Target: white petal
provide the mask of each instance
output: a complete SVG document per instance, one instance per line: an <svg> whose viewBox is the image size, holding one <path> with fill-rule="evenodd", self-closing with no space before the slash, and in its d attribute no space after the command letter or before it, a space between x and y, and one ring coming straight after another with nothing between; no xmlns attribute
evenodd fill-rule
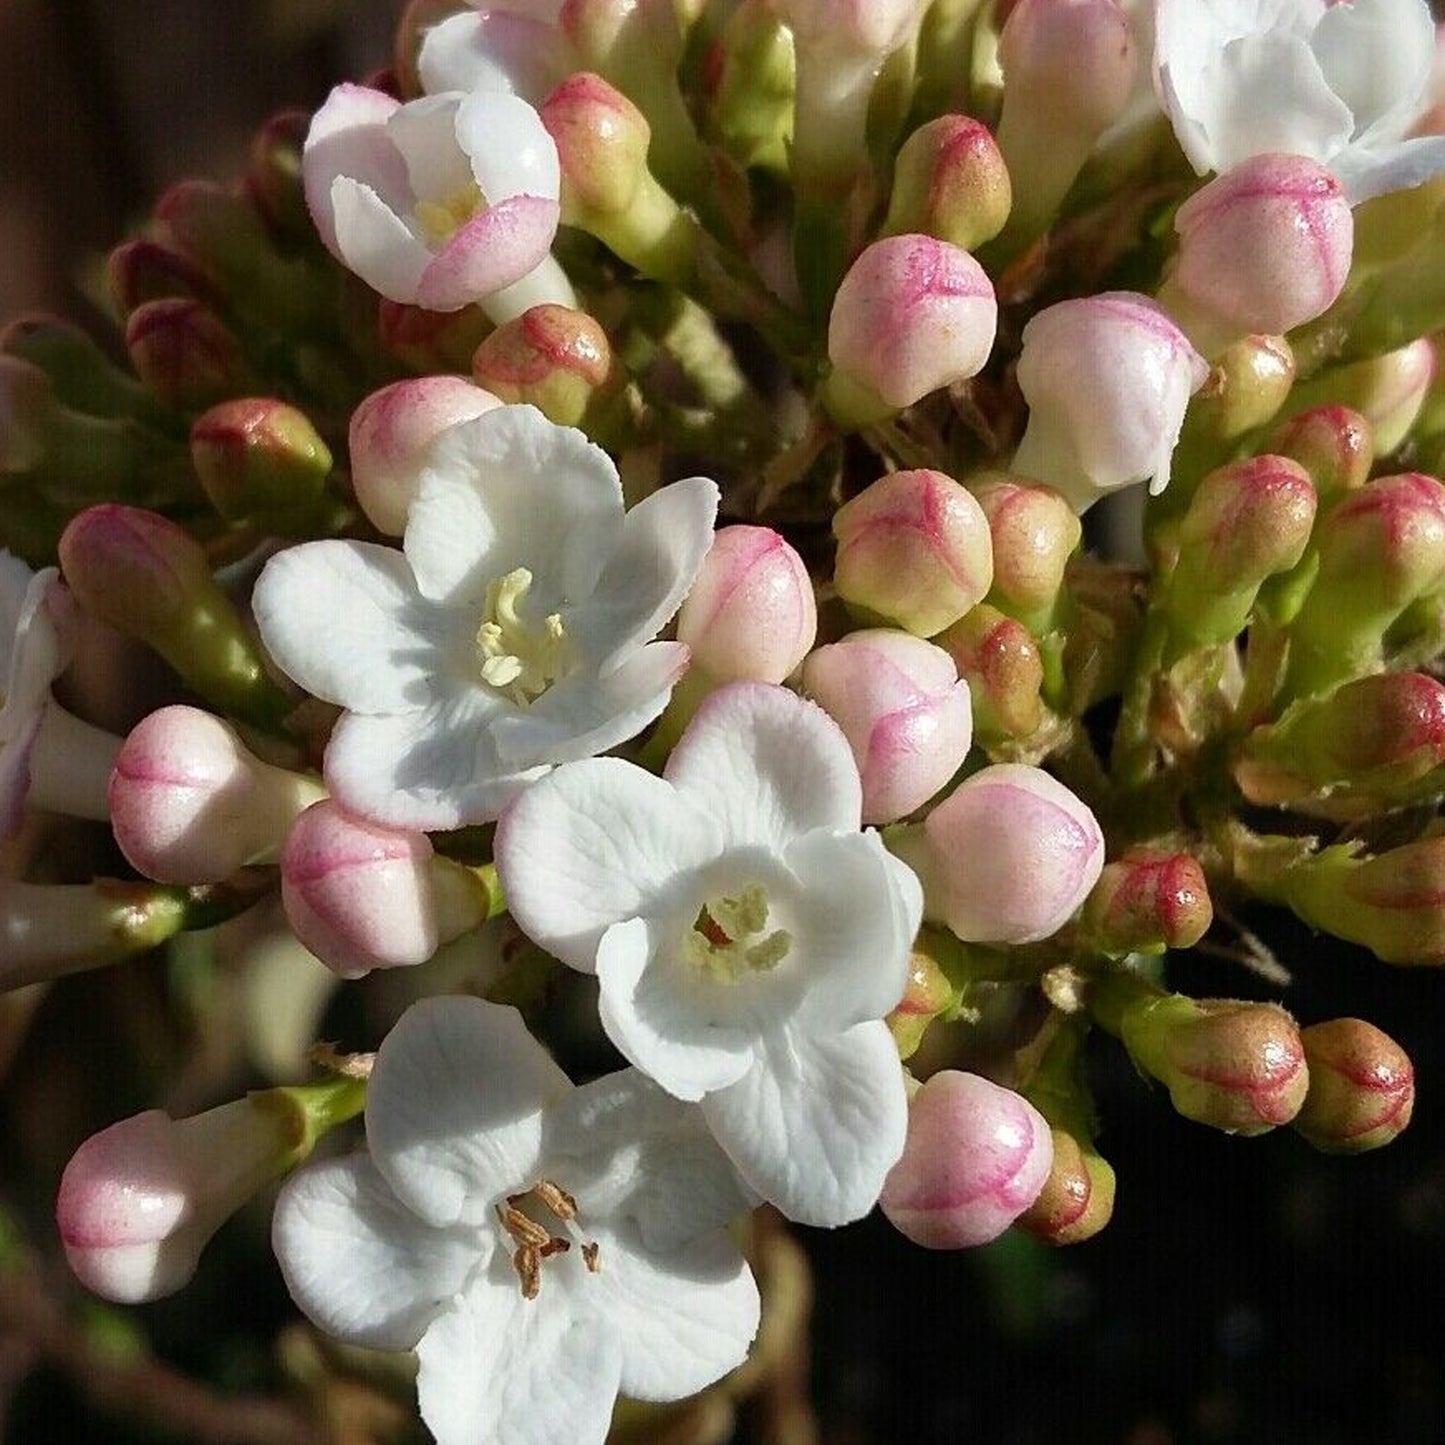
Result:
<svg viewBox="0 0 1445 1445"><path fill-rule="evenodd" d="M405 1204L431 1224L478 1223L488 1218L498 1196L528 1188L536 1179L542 1110L571 1092L571 1082L529 1033L516 1010L468 997L434 997L413 1005L382 1042L368 1086L366 1133L377 1167Z"/></svg>
<svg viewBox="0 0 1445 1445"><path fill-rule="evenodd" d="M581 669L560 680L528 707L499 717L493 731L499 756L512 769L544 762L561 763L592 757L636 736L662 713L675 686L685 672L690 654L685 645L673 642L649 643L601 676L589 668Z"/></svg>
<svg viewBox="0 0 1445 1445"><path fill-rule="evenodd" d="M549 1113L546 1122L546 1157L559 1159L555 1169L576 1196L584 1217L635 1222L646 1249L668 1253L750 1210L758 1202L715 1141L699 1108L673 1098L636 1069L628 1068L576 1089Z"/></svg>
<svg viewBox="0 0 1445 1445"><path fill-rule="evenodd" d="M449 17L426 32L418 58L418 71L426 92L491 90L516 94L539 106L562 79L576 69L560 31L540 17L493 10L483 14L468 11Z"/></svg>
<svg viewBox="0 0 1445 1445"><path fill-rule="evenodd" d="M20 574L14 565L9 567L7 616L0 616L4 632L4 667L0 674L0 744L29 731L49 699L51 686L68 665L73 651L74 604L53 566L30 575L24 564L6 554L5 559L27 573L22 592Z"/></svg>
<svg viewBox="0 0 1445 1445"><path fill-rule="evenodd" d="M862 1023L844 1033L808 1040L778 1029L759 1049L756 1067L737 1084L705 1099L701 1107L716 1137L748 1184L796 1223L839 1226L864 1216L876 1202L887 1173L901 1155L906 1132L907 1111L903 1077L895 1045L885 1023Z"/></svg>
<svg viewBox="0 0 1445 1445"><path fill-rule="evenodd" d="M560 190L560 166L555 142L545 128L537 111L521 97L490 90L473 90L463 102L456 118L457 142L469 158L475 181L492 205L513 196L530 195L558 201Z"/></svg>
<svg viewBox="0 0 1445 1445"><path fill-rule="evenodd" d="M675 910L687 871L715 856L719 848L718 834L707 818L681 798L669 784L619 759L592 759L562 767L527 789L500 819L493 852L511 915L527 935L571 967L591 972L603 932L621 920Z"/></svg>
<svg viewBox="0 0 1445 1445"><path fill-rule="evenodd" d="M478 1260L478 1236L471 1228L440 1229L424 1222L401 1203L369 1158L363 1153L310 1165L290 1178L277 1199L272 1231L273 1246L292 1297L307 1316L325 1332L348 1343L386 1350L410 1350L464 1282Z"/></svg>
<svg viewBox="0 0 1445 1445"><path fill-rule="evenodd" d="M809 1030L842 1030L867 1020L881 1018L899 1003L907 983L908 957L921 916L922 892L910 870L890 857L875 833L834 835L818 831L797 841L783 855L803 884L789 921L805 957L811 984L802 999L798 1017Z"/></svg>
<svg viewBox="0 0 1445 1445"><path fill-rule="evenodd" d="M1351 147L1330 160L1330 169L1340 183L1349 202L1353 207L1378 196L1396 191L1412 189L1445 172L1445 137L1432 135L1410 139L1376 149Z"/></svg>
<svg viewBox="0 0 1445 1445"><path fill-rule="evenodd" d="M330 196L336 236L337 252L344 263L379 294L400 303L415 303L419 282L430 260L430 251L377 192L371 186L343 175L333 182Z"/></svg>
<svg viewBox="0 0 1445 1445"><path fill-rule="evenodd" d="M443 201L464 190L472 180L470 165L457 140L457 117L463 99L458 93L424 97L406 104L389 119L387 126L389 136L406 165L411 189L418 199Z"/></svg>
<svg viewBox="0 0 1445 1445"><path fill-rule="evenodd" d="M400 102L382 92L354 84L337 85L312 120L303 149L303 181L307 205L326 247L339 256L332 200L334 182L343 175L364 182L396 208L411 202L405 166L386 132L386 122L400 107Z"/></svg>
<svg viewBox="0 0 1445 1445"><path fill-rule="evenodd" d="M844 734L820 707L778 686L740 681L715 690L703 703L671 755L663 774L695 805L718 821L730 843L779 848L816 827L856 832L861 821L861 787L857 767Z"/></svg>
<svg viewBox="0 0 1445 1445"><path fill-rule="evenodd" d="M1352 109L1355 143L1378 146L1399 139L1424 107L1434 57L1435 37L1428 6L1420 0L1357 0L1351 4L1338 4L1327 8L1309 42L1333 91Z"/></svg>
<svg viewBox="0 0 1445 1445"><path fill-rule="evenodd" d="M622 1343L621 1391L633 1399L660 1401L680 1400L710 1385L743 1362L760 1323L760 1299L752 1273L734 1245L721 1232L703 1237L682 1251L664 1257L647 1254L633 1229L602 1246L601 1269L594 1281L599 1322Z"/></svg>
<svg viewBox="0 0 1445 1445"><path fill-rule="evenodd" d="M428 1330L418 1347L418 1393L421 1415L439 1445L471 1445L503 1440L508 1445L602 1445L609 1427L620 1375L622 1344L616 1333L588 1314L578 1312L568 1296L545 1274L539 1296L524 1300L513 1276L478 1280Z"/></svg>
<svg viewBox="0 0 1445 1445"><path fill-rule="evenodd" d="M479 683L476 687L455 691L423 710L383 716L346 713L333 730L326 750L324 770L327 787L352 811L365 818L398 827L428 830L448 830L495 820L509 802L547 770L505 767L498 759L490 730L499 711L508 706L490 689Z"/></svg>
<svg viewBox="0 0 1445 1445"><path fill-rule="evenodd" d="M649 641L677 611L691 586L712 543L719 496L715 482L696 476L661 488L626 513L619 547L606 563L591 599L577 609L570 621L583 647L604 672L611 660Z"/></svg>
<svg viewBox="0 0 1445 1445"><path fill-rule="evenodd" d="M604 560L614 549L624 521L621 486L610 458L577 430L555 425L530 405L505 405L444 432L433 447L409 516L404 548L423 594L438 601L483 600L489 582L522 566L532 571L542 614L565 603L574 604L591 595ZM482 521L467 520L464 540L453 534L465 515L447 493L460 484L473 489Z"/></svg>
<svg viewBox="0 0 1445 1445"><path fill-rule="evenodd" d="M452 618L419 596L405 558L393 548L371 543L325 540L286 548L269 560L255 586L253 602L256 621L266 647L283 671L313 695L359 713L381 713L424 708L438 697L437 676L447 670Z"/></svg>
<svg viewBox="0 0 1445 1445"><path fill-rule="evenodd" d="M626 1059L678 1099L692 1101L737 1082L752 1064L752 1031L710 1017L705 994L720 987L700 977L686 960L657 949L674 941L675 927L667 923L651 928L645 919L635 918L609 927L599 943L596 966L600 986L599 1011L603 1028Z"/></svg>
<svg viewBox="0 0 1445 1445"><path fill-rule="evenodd" d="M0 676L8 677L15 642L26 605L27 595L34 573L24 560L0 548Z"/></svg>

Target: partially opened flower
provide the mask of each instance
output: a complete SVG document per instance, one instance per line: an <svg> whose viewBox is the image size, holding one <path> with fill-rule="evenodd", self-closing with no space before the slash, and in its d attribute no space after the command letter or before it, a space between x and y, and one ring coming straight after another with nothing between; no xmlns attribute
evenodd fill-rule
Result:
<svg viewBox="0 0 1445 1445"><path fill-rule="evenodd" d="M351 1344L390 1350L417 1349L419 1410L439 1445L469 1445L501 1439L535 1445L602 1445L618 1391L638 1400L674 1400L694 1394L742 1362L759 1323L759 1296L748 1266L719 1226L749 1204L694 1107L679 1104L630 1069L577 1089L526 1031L516 1011L469 998L432 998L413 1006L383 1042L368 1086L366 1121L369 1152L312 1166L290 1180L278 1201L272 1240L291 1294L317 1326Z"/></svg>
<svg viewBox="0 0 1445 1445"><path fill-rule="evenodd" d="M346 83L335 88L312 122L302 158L307 204L326 247L384 297L435 311L453 311L479 301L497 321L542 303L575 304L570 286L549 253L560 217L557 151L532 107L515 96L493 91L436 94L403 105L381 92Z"/></svg>
<svg viewBox="0 0 1445 1445"><path fill-rule="evenodd" d="M1412 188L1445 170L1445 137L1403 138L1429 102L1435 32L1426 0L1366 0L1328 5L1322 0L1232 0L1228 4L1159 0L1156 21L1155 71L1160 98L1186 156L1199 174L1227 171L1254 155L1278 151L1304 156L1330 169L1353 205L1389 191Z"/></svg>
<svg viewBox="0 0 1445 1445"><path fill-rule="evenodd" d="M903 1146L907 1105L897 1052L883 1018L901 998L922 903L918 881L869 834L860 833L861 786L847 739L821 709L778 687L738 681L709 695L673 752L661 779L621 760L599 759L562 768L521 796L498 825L495 858L513 917L531 937L568 965L599 976L602 1025L625 1056L677 1098L697 1101L718 1141L751 1187L798 1221L837 1226L869 1211Z"/></svg>
<svg viewBox="0 0 1445 1445"><path fill-rule="evenodd" d="M679 607L709 547L718 494L713 482L696 477L662 488L625 515L620 481L610 459L576 430L555 426L531 406L504 406L451 428L439 438L408 515L403 551L377 544L327 539L288 549L270 560L255 589L254 608L263 639L279 665L308 691L347 710L332 734L323 765L328 786L347 808L365 818L409 828L444 829L491 820L520 788L556 763L592 756L629 739L659 715L688 660L685 645L650 641Z"/></svg>

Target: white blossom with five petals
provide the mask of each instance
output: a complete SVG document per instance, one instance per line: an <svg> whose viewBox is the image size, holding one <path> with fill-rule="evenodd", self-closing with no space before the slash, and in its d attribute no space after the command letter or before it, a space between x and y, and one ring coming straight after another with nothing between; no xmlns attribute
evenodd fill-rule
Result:
<svg viewBox="0 0 1445 1445"><path fill-rule="evenodd" d="M602 1445L617 1394L662 1402L693 1395L742 1362L759 1324L759 1295L748 1266L719 1226L751 1204L693 1106L679 1104L631 1069L577 1089L528 1033L515 1010L469 998L436 997L414 1005L383 1041L367 1088L367 1152L307 1166L288 1182L278 1201L273 1228L274 1248L294 1300L321 1329L349 1343L383 1350L417 1350L420 1413L440 1445L506 1440L511 1445Z"/></svg>
<svg viewBox="0 0 1445 1445"><path fill-rule="evenodd" d="M708 1125L749 1186L799 1222L836 1226L866 1214L903 1147L906 1128L905 1088L897 1051L882 1017L899 1002L923 901L917 878L886 851L875 833L860 833L861 785L848 740L820 708L779 687L740 681L717 690L703 703L658 778L622 760L597 759L561 768L517 799L499 823L494 853L512 915L531 937L565 963L598 976L603 1027L626 1058L678 1099L699 1100Z"/></svg>
<svg viewBox="0 0 1445 1445"><path fill-rule="evenodd" d="M406 523L403 549L349 540L322 540L290 548L271 558L256 585L253 605L263 640L282 670L313 694L346 710L333 732L323 761L327 786L348 809L368 819L404 828L446 829L493 820L511 798L555 764L593 756L631 738L660 714L689 657L683 643L651 641L678 609L710 545L718 498L716 484L702 477L673 482L625 513L619 474L606 454L574 429L556 426L530 405L504 406L445 431L434 444Z"/></svg>
<svg viewBox="0 0 1445 1445"><path fill-rule="evenodd" d="M1155 74L1160 100L1188 159L1198 173L1226 172L1252 156L1274 152L1304 155L1331 170L1353 205L1390 191L1413 188L1445 170L1445 137L1403 138L1428 104L1435 33L1427 0L1364 0L1331 4L1318 0L1159 0L1156 17Z"/></svg>

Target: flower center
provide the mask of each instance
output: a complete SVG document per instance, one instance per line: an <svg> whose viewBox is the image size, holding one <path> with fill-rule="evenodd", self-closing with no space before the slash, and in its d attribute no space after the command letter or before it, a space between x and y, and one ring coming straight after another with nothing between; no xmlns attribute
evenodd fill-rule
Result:
<svg viewBox="0 0 1445 1445"><path fill-rule="evenodd" d="M524 1299L535 1299L540 1292L542 1263L546 1260L569 1252L574 1241L578 1243L587 1273L600 1273L600 1250L596 1241L585 1241L576 1225L578 1211L575 1199L553 1181L542 1179L525 1191L507 1196L505 1202L496 1206L500 1222L515 1246L512 1258ZM565 1234L552 1233L551 1221L562 1224Z"/></svg>
<svg viewBox="0 0 1445 1445"><path fill-rule="evenodd" d="M527 568L518 568L488 584L484 615L476 635L483 681L505 693L520 706L530 704L566 671L570 652L561 613L550 613L539 623L530 622L521 612L534 577Z"/></svg>
<svg viewBox="0 0 1445 1445"><path fill-rule="evenodd" d="M686 960L701 972L723 983L737 983L749 974L773 970L788 954L792 943L790 932L780 929L765 933L769 914L766 890L760 883L746 885L737 896L723 895L707 901L684 940Z"/></svg>
<svg viewBox="0 0 1445 1445"><path fill-rule="evenodd" d="M440 199L416 201L413 213L426 236L434 245L442 245L450 241L457 231L488 205L485 195L473 180Z"/></svg>

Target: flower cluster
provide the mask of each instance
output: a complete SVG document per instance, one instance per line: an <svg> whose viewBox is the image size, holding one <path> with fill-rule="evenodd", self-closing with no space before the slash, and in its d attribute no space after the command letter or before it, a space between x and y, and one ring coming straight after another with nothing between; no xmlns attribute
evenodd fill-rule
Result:
<svg viewBox="0 0 1445 1445"><path fill-rule="evenodd" d="M423 2L402 20L395 68L261 132L240 189L185 182L108 262L134 376L60 322L19 322L0 341L0 843L0 987L90 968L271 911L334 979L405 978L411 1007L317 1082L283 1084L178 1121L152 1109L81 1144L62 1182L56 1220L72 1268L97 1293L131 1302L180 1288L227 1216L283 1175L272 1239L290 1294L317 1328L355 1346L417 1353L420 1414L438 1441L602 1445L616 1399L675 1402L712 1386L746 1359L764 1307L736 1222L762 1203L795 1223L837 1228L874 1208L926 1249L973 1247L1016 1227L1062 1246L1109 1223L1116 1176L1097 1148L1084 1049L1119 1046L1183 1118L1246 1136L1290 1125L1316 1148L1351 1153L1387 1144L1410 1120L1414 1073L1401 1047L1360 1019L1299 1026L1281 1005L1173 993L1158 958L1203 941L1283 983L1288 974L1214 902L1268 901L1392 964L1445 962L1445 686L1445 407L1435 357L1445 326L1445 157L1425 0L1021 0L996 7L909 0L575 1L499 8ZM105 824L135 877L56 883L22 846L38 814ZM144 647L170 675L149 705L102 707L72 654ZM364 1112L364 1141L301 1167L323 1135Z"/></svg>

